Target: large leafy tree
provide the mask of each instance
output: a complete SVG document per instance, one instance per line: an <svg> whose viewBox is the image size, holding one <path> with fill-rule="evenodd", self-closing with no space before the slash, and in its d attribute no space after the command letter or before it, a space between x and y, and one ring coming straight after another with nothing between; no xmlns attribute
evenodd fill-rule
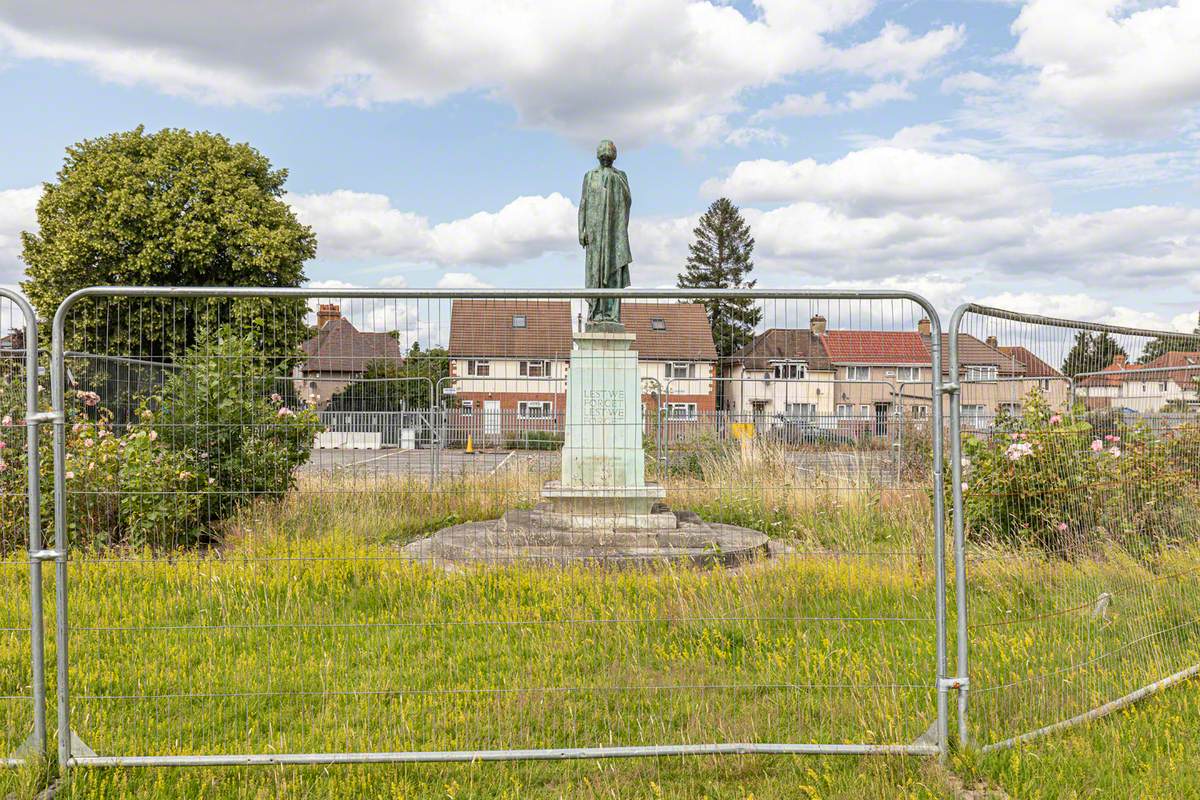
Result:
<svg viewBox="0 0 1200 800"><path fill-rule="evenodd" d="M1177 336L1157 337L1148 343L1140 355L1139 362L1145 364L1155 360L1168 352L1175 351L1195 352L1200 349L1200 322L1190 335L1182 334Z"/></svg>
<svg viewBox="0 0 1200 800"><path fill-rule="evenodd" d="M1092 333L1087 331L1079 331L1074 342L1064 361L1062 369L1063 373L1073 378L1082 373L1096 372L1110 365L1117 356L1127 356L1125 349L1107 332Z"/></svg>
<svg viewBox="0 0 1200 800"><path fill-rule="evenodd" d="M755 243L748 226L737 207L726 198L720 198L711 204L694 230L695 241L691 244L685 270L678 277L678 287L685 288L753 288L757 282L747 278L753 269L752 257ZM762 309L750 298L733 299L711 299L704 302L718 353L724 359L753 338L755 326L762 320Z"/></svg>
<svg viewBox="0 0 1200 800"><path fill-rule="evenodd" d="M49 317L68 294L89 285L257 286L294 287L304 281L303 263L316 254L314 231L299 223L283 198L287 170L273 168L268 159L248 144L231 142L221 135L168 128L148 134L141 128L88 140L69 147L56 181L46 183L37 206L38 231L22 233L23 258L28 267L22 287L42 315ZM105 298L82 302L72 313L68 330L72 348L170 358L181 355L205 331L226 323L255 336L262 352L286 359L306 336L303 301L216 298L209 300L164 300Z"/></svg>

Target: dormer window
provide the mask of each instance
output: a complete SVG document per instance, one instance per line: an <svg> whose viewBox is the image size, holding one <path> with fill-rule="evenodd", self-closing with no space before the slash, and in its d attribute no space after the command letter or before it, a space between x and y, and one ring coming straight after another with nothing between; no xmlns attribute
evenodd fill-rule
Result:
<svg viewBox="0 0 1200 800"><path fill-rule="evenodd" d="M512 317L512 327L515 329L522 329L527 328L527 315L523 314L514 314Z"/></svg>
<svg viewBox="0 0 1200 800"><path fill-rule="evenodd" d="M666 318L656 317L650 319L651 330L656 331L666 331L667 329Z"/></svg>
<svg viewBox="0 0 1200 800"><path fill-rule="evenodd" d="M801 380L807 378L807 364L796 362L781 362L773 365L771 373L775 379L782 380Z"/></svg>

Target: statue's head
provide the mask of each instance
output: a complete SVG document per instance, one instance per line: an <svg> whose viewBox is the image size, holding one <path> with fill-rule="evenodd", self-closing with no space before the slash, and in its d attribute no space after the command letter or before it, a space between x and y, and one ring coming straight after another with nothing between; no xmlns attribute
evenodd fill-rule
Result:
<svg viewBox="0 0 1200 800"><path fill-rule="evenodd" d="M617 154L615 145L611 140L605 139L600 142L597 148L597 157L601 164L605 166L610 166L615 160Z"/></svg>

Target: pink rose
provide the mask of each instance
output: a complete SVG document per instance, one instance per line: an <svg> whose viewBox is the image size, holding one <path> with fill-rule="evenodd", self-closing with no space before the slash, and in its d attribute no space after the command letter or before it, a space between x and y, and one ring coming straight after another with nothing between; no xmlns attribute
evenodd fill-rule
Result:
<svg viewBox="0 0 1200 800"><path fill-rule="evenodd" d="M277 393L273 393L269 396L271 400L276 403L281 403L282 399L281 395Z"/></svg>
<svg viewBox="0 0 1200 800"><path fill-rule="evenodd" d="M1066 522L1059 522L1056 527L1059 532L1065 532L1068 530L1068 526Z"/></svg>
<svg viewBox="0 0 1200 800"><path fill-rule="evenodd" d="M1049 417L1049 424L1054 425L1061 423L1062 419L1061 415L1056 414Z"/></svg>
<svg viewBox="0 0 1200 800"><path fill-rule="evenodd" d="M1122 453L1119 447L1113 446L1108 452L1115 458L1119 458Z"/></svg>
<svg viewBox="0 0 1200 800"><path fill-rule="evenodd" d="M11 415L5 415L1 421L0 419L0 424L7 427L13 425L13 419Z"/></svg>
<svg viewBox="0 0 1200 800"><path fill-rule="evenodd" d="M1091 450L1098 453L1103 450L1104 446L1102 441L1096 438L1091 444Z"/></svg>
<svg viewBox="0 0 1200 800"><path fill-rule="evenodd" d="M148 434L148 439L151 441L155 441L158 437L157 431L151 430Z"/></svg>
<svg viewBox="0 0 1200 800"><path fill-rule="evenodd" d="M288 407L284 406L279 409L276 415L281 418L294 416L294 412Z"/></svg>

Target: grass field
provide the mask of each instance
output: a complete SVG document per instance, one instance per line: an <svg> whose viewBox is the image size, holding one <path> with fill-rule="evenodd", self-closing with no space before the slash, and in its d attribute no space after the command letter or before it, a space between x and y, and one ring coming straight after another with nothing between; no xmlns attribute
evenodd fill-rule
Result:
<svg viewBox="0 0 1200 800"><path fill-rule="evenodd" d="M541 476L511 475L446 483L433 495L423 483L306 484L282 502L256 506L231 525L221 549L164 556L143 552L79 554L71 566L72 727L102 755L250 752L444 750L719 741L908 743L934 721L934 577L928 499L920 493L841 486L792 489L760 478L730 473L717 486L681 481L672 486L671 503L713 519L766 530L793 552L740 570L657 569L638 572L524 567L455 570L397 559L398 545L455 522L494 517L514 502L530 502ZM1200 687L1193 681L1111 717L1014 751L956 756L945 766L917 757L705 757L601 762L181 769L77 769L62 796L93 798L139 797L758 798L958 797L978 787L1017 797L1200 797ZM1023 552L981 553L972 561L972 731L982 742L995 741L1083 711L1200 660L1198 550L1176 550L1136 559L1115 551L1070 563ZM27 649L24 564L15 556L3 565L0 650L1 746L14 748L29 730ZM0 796L32 797L42 787L45 767L0 773ZM1113 598L1102 616L1091 605L1102 592Z"/></svg>

